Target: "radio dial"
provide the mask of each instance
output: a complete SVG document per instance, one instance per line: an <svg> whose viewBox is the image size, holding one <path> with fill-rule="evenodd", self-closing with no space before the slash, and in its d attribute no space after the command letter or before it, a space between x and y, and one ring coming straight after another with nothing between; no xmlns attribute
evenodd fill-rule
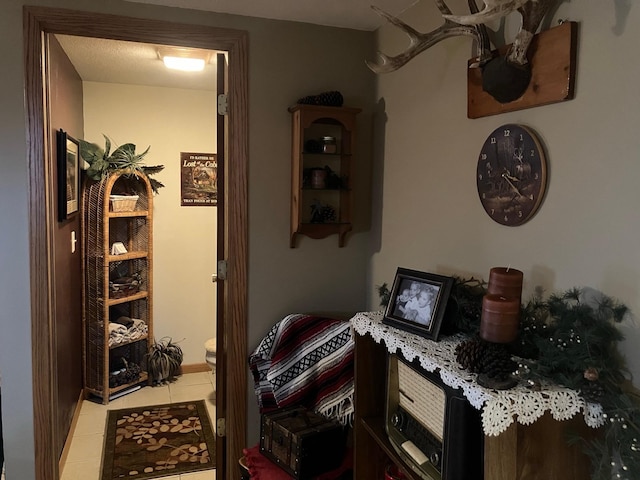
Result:
<svg viewBox="0 0 640 480"><path fill-rule="evenodd" d="M406 423L405 415L401 412L396 412L391 416L391 420L392 426L401 431Z"/></svg>
<svg viewBox="0 0 640 480"><path fill-rule="evenodd" d="M437 466L435 467L439 466L440 458L438 452L433 452L430 454L430 458L429 458L432 465Z"/></svg>

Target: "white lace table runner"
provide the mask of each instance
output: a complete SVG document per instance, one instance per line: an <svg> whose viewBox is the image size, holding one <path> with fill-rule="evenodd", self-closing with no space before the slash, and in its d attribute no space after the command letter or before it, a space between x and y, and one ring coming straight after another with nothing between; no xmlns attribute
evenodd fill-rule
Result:
<svg viewBox="0 0 640 480"><path fill-rule="evenodd" d="M369 334L378 344L383 339L389 352L394 353L399 349L407 360L412 361L417 358L424 369L431 372L439 370L439 374L445 384L453 388L461 388L465 396L476 409L482 410L482 422L485 435L496 436L505 431L515 420L524 425L532 424L548 410L556 421L567 420L582 411L586 425L595 428L604 424L601 405L586 402L573 390L550 383L543 384L539 391L534 391L522 383L511 389L502 391L484 388L476 383L477 375L464 370L457 362L455 356L455 348L465 337L461 335L449 336L435 342L382 323L383 312L360 312L349 321L359 336Z"/></svg>

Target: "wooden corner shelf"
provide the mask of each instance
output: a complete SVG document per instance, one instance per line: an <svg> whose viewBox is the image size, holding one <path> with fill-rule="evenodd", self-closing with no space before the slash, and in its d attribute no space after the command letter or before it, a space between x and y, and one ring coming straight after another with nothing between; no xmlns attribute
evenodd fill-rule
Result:
<svg viewBox="0 0 640 480"><path fill-rule="evenodd" d="M333 107L298 104L288 109L292 115L292 172L290 248L296 248L298 236L302 235L314 239L321 239L337 233L339 240L339 248L345 245L347 233L352 230L352 188L355 171L353 163L356 129L356 116L362 109L347 107ZM313 185L309 174L314 170L323 170L335 180L333 184L326 180L326 185ZM335 142L334 152L326 153L322 151L322 138L332 138ZM334 218L326 218L322 215L327 211L333 211Z"/></svg>

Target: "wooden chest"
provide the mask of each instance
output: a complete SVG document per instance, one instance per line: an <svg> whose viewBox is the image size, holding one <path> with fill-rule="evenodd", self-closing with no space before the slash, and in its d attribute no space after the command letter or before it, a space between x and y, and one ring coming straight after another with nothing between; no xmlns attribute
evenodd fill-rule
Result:
<svg viewBox="0 0 640 480"><path fill-rule="evenodd" d="M345 451L346 433L341 425L336 421L330 420L316 413L301 407L293 407L262 415L261 421L260 452L297 480L306 480L335 469L341 465Z"/></svg>

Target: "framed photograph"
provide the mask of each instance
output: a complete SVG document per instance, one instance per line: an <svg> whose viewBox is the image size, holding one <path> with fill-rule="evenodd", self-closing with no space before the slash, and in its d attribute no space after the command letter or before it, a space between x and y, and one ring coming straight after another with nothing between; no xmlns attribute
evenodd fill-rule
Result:
<svg viewBox="0 0 640 480"><path fill-rule="evenodd" d="M437 341L440 329L453 283L453 278L445 276L401 268L398 267L391 292L391 296L384 315L383 323L408 331L432 340Z"/></svg>
<svg viewBox="0 0 640 480"><path fill-rule="evenodd" d="M57 178L58 190L58 220L61 221L65 220L78 211L79 207L80 181L80 169L81 163L79 153L79 145L78 141L67 135L65 131L61 129L57 132L57 160L58 174Z"/></svg>

